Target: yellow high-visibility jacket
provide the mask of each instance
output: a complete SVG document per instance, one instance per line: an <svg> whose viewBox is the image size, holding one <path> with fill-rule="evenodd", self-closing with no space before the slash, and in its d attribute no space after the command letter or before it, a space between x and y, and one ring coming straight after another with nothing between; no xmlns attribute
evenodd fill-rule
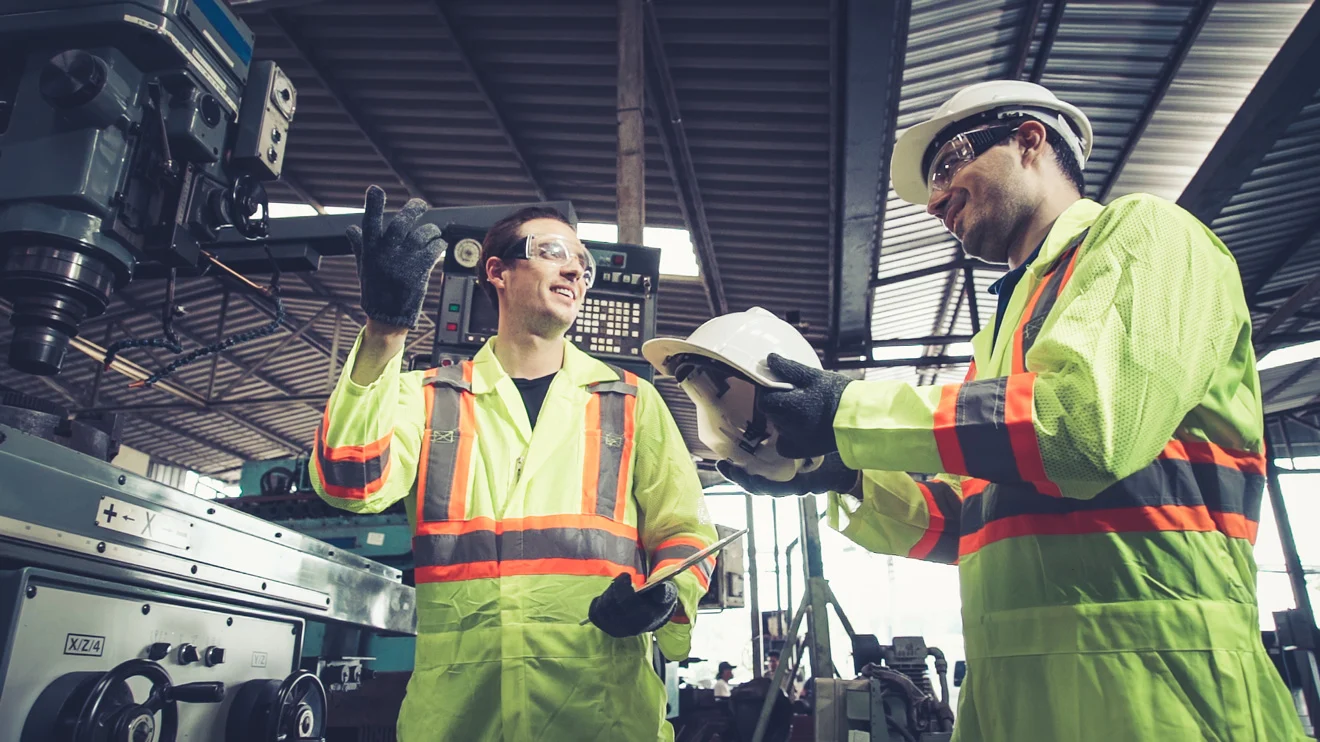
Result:
<svg viewBox="0 0 1320 742"><path fill-rule="evenodd" d="M574 740L670 740L673 733L665 718L666 692L651 666L650 635L615 640L592 625L580 626L590 603L619 574L628 572L639 585L647 574L684 558L717 539L692 459L664 402L651 384L600 362L566 342L564 362L548 391L533 431L521 395L493 353L494 338L468 364L401 374L397 358L373 384L363 387L349 378L358 348L349 357L318 432L312 466L314 488L328 503L357 513L378 512L404 497L413 528L418 620L417 658L397 727L401 742L518 742ZM654 635L667 658L678 661L688 655L691 626L714 564L711 558L677 577L681 610Z"/></svg>
<svg viewBox="0 0 1320 742"><path fill-rule="evenodd" d="M1302 738L1296 708L1260 642L1253 551L1265 475L1262 410L1247 307L1235 261L1215 235L1179 207L1150 195L1131 195L1104 206L1082 199L1060 216L1008 302L997 341L991 323L973 339L975 365L964 383L919 387L890 380L849 384L833 423L844 462L863 471L862 500L832 494L831 520L846 536L872 551L959 564L968 670L953 738L962 742L1097 742L1110 740L1272 742ZM921 483L902 472L944 473Z"/></svg>

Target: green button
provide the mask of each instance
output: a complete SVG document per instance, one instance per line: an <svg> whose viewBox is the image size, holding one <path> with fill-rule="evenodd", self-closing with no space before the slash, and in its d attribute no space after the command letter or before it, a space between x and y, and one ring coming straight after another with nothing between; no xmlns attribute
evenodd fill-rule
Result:
<svg viewBox="0 0 1320 742"><path fill-rule="evenodd" d="M449 305L449 312L460 312L461 306L455 303Z"/></svg>

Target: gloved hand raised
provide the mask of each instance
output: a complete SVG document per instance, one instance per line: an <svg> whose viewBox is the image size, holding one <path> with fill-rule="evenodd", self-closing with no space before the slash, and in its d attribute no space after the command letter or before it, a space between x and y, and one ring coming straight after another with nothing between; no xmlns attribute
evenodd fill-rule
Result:
<svg viewBox="0 0 1320 742"><path fill-rule="evenodd" d="M804 459L838 451L833 425L834 418L845 387L854 380L841 374L812 368L771 352L767 360L770 369L780 378L794 385L792 390L761 389L758 396L758 406L778 432L776 451L785 458Z"/></svg>
<svg viewBox="0 0 1320 742"><path fill-rule="evenodd" d="M859 472L846 466L837 452L825 456L822 465L813 471L800 473L787 482L774 481L751 473L727 460L716 462L717 471L728 480L754 495L793 496L813 493L836 492L849 493L856 487L859 479Z"/></svg>
<svg viewBox="0 0 1320 742"><path fill-rule="evenodd" d="M607 634L616 638L624 638L656 630L665 624L673 614L678 604L678 589L672 581L666 581L644 593L639 594L634 590L629 574L619 574L602 594L592 600L588 614L590 621Z"/></svg>
<svg viewBox="0 0 1320 742"><path fill-rule="evenodd" d="M410 199L386 227L383 223L386 195L380 187L373 185L367 189L362 226L350 226L345 232L356 258L361 288L361 307L369 318L396 327L415 327L425 296L431 273L444 247L440 228L433 224L414 225L429 207L424 200Z"/></svg>

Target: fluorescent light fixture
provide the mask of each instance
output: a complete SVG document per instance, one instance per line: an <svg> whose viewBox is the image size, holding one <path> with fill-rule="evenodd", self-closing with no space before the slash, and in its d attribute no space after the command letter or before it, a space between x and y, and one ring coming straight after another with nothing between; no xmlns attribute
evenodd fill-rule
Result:
<svg viewBox="0 0 1320 742"><path fill-rule="evenodd" d="M328 206L323 208L327 215L351 214L362 213L365 209L361 207L344 207Z"/></svg>
<svg viewBox="0 0 1320 742"><path fill-rule="evenodd" d="M317 214L316 209L307 204L283 203L269 203L269 210L270 218L274 219L294 217L313 216Z"/></svg>
<svg viewBox="0 0 1320 742"><path fill-rule="evenodd" d="M1272 351L1258 361L1257 368L1260 371L1287 365L1320 358L1320 341L1314 341Z"/></svg>
<svg viewBox="0 0 1320 742"><path fill-rule="evenodd" d="M916 359L921 357L925 349L925 346L919 345L903 345L901 346L882 346L872 348L871 354L873 360L879 361Z"/></svg>
<svg viewBox="0 0 1320 742"><path fill-rule="evenodd" d="M687 230L656 227L643 227L643 245L650 247L659 248L661 252L660 272L665 275L686 276L695 277L699 275L693 246ZM579 222L577 231L580 238L584 240L612 243L618 242L618 225L602 223Z"/></svg>

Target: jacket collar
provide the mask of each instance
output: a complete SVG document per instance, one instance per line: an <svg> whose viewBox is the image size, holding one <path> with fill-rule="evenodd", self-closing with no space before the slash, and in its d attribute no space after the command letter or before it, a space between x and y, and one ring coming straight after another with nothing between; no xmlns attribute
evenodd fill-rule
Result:
<svg viewBox="0 0 1320 742"><path fill-rule="evenodd" d="M1039 255L1026 267L1029 273L1038 276L1047 271L1062 254L1078 234L1090 227L1103 209L1102 205L1092 199L1082 198L1070 205L1055 221L1039 251Z"/></svg>
<svg viewBox="0 0 1320 742"><path fill-rule="evenodd" d="M565 339L564 363L559 372L571 382L572 386L583 387L594 383L618 380L618 375L605 364L582 351ZM498 340L498 336L487 341L474 357L472 392L479 395L494 391L498 383L509 376L500 363L494 351L494 345Z"/></svg>

